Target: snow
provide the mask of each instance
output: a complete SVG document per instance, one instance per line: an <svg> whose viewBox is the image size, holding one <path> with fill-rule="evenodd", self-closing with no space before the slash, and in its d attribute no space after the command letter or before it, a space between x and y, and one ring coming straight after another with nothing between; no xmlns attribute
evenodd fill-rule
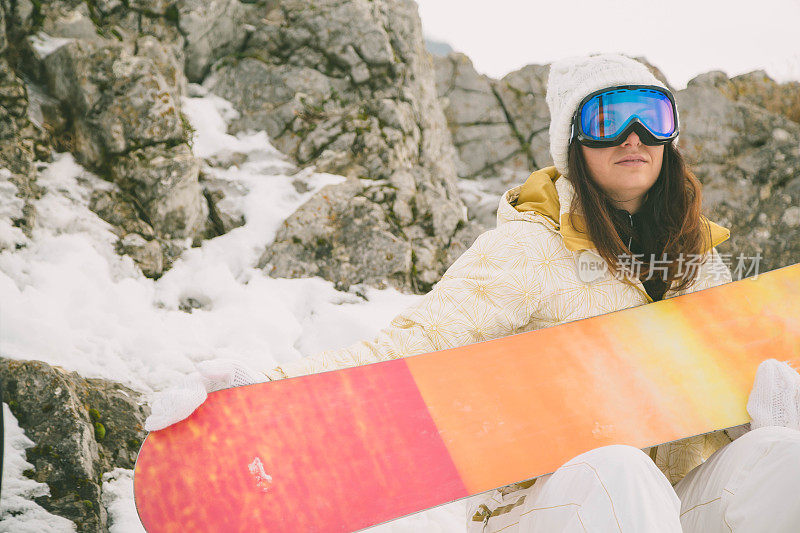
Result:
<svg viewBox="0 0 800 533"><path fill-rule="evenodd" d="M133 470L118 468L102 475L102 501L108 512L108 533L145 533L133 503Z"/></svg>
<svg viewBox="0 0 800 533"><path fill-rule="evenodd" d="M117 380L151 397L154 391L169 388L194 371L196 362L218 358L234 358L260 370L371 337L420 296L356 286L347 293L335 290L332 283L321 279L271 279L254 266L284 219L325 185L344 181L344 177L294 168L270 143L264 131L227 135L225 123L237 115L229 103L192 84L182 106L196 132L192 145L195 154L207 161L202 171L217 182L229 185L228 209L244 214L246 224L185 252L170 270L156 282L143 276L130 258L117 255L114 248L117 239L110 227L88 208L92 190L114 187L77 164L69 153L57 153L52 163L41 166L38 182L45 192L35 203L38 215L30 240L3 221L22 208L4 169L0 169L0 301L0 357L44 361L87 376ZM8 435L17 435L10 451L9 486L4 478L0 531L22 531L19 516L24 516L30 531L70 531L63 519L55 518L24 497L45 489L22 476L22 434L7 423ZM112 533L141 532L133 500L132 471L120 469L104 474L103 493ZM381 526L378 531L464 531L464 504L458 502ZM202 303L202 307L186 313L180 304L190 298ZM240 165L211 166L239 154ZM5 509L24 509L25 515L12 516ZM14 505L6 508L6 493Z"/></svg>
<svg viewBox="0 0 800 533"><path fill-rule="evenodd" d="M0 533L51 533L72 532L76 530L72 521L51 514L32 500L37 497L49 495L49 488L46 484L30 479L23 475L24 471L34 466L25 460L25 450L36 445L22 431L7 404L2 403L4 432L4 452L2 474L2 491L0 495Z"/></svg>
<svg viewBox="0 0 800 533"><path fill-rule="evenodd" d="M248 470L254 478L257 486L265 492L269 491L273 478L264 471L263 463L259 457L255 457L252 463L248 464Z"/></svg>
<svg viewBox="0 0 800 533"><path fill-rule="evenodd" d="M54 52L61 47L75 40L72 38L62 38L52 36L40 30L38 33L28 37L29 42L34 51L39 57L41 59L43 59Z"/></svg>

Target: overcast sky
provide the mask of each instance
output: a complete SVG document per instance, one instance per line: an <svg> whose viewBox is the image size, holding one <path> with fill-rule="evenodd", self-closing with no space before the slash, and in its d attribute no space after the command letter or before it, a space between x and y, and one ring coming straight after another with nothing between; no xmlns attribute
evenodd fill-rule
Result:
<svg viewBox="0 0 800 533"><path fill-rule="evenodd" d="M684 88L688 80L700 73L718 69L731 76L762 68L777 81L800 80L800 0L668 0L555 0L544 2L533 0L417 0L425 36L443 41L470 57L477 71L496 78L530 63L548 63L566 56L598 52L619 52L634 56L643 56L662 70L676 90Z"/></svg>

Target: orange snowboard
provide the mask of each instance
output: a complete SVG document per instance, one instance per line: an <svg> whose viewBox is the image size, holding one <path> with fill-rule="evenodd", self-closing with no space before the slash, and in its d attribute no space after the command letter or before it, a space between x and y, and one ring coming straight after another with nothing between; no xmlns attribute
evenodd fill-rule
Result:
<svg viewBox="0 0 800 533"><path fill-rule="evenodd" d="M600 446L622 443L642 448L749 422L745 407L758 364L769 357L800 363L800 268L800 263L747 279L642 306L553 327L453 349L347 369L216 392L185 421L147 436L135 466L135 497L140 518L148 532L187 531L352 531L514 482L549 473L574 456Z"/></svg>

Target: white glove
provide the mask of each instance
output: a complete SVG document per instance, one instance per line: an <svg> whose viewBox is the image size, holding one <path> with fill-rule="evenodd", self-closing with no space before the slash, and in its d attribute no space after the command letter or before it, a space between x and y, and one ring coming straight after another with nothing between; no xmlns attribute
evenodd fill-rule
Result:
<svg viewBox="0 0 800 533"><path fill-rule="evenodd" d="M751 429L768 426L781 426L800 430L800 374L785 362L780 362L774 359L769 359L762 362L758 367L753 387L746 407L751 419Z"/></svg>
<svg viewBox="0 0 800 533"><path fill-rule="evenodd" d="M202 362L196 365L198 372L184 377L177 387L155 393L151 402L151 413L145 421L145 431L152 431L159 430L186 418L206 400L208 392L239 386L265 382L269 380L265 374L251 369L246 365L236 360L230 359L216 359Z"/></svg>

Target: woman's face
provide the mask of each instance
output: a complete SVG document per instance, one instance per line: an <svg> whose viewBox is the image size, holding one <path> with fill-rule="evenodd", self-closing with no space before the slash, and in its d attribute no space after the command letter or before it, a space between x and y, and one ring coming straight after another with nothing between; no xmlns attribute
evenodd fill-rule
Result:
<svg viewBox="0 0 800 533"><path fill-rule="evenodd" d="M636 212L642 204L644 196L657 180L662 165L664 145L649 146L642 143L636 133L632 132L621 145L604 148L591 148L580 145L592 179L616 202L618 208L625 209L631 213Z"/></svg>

